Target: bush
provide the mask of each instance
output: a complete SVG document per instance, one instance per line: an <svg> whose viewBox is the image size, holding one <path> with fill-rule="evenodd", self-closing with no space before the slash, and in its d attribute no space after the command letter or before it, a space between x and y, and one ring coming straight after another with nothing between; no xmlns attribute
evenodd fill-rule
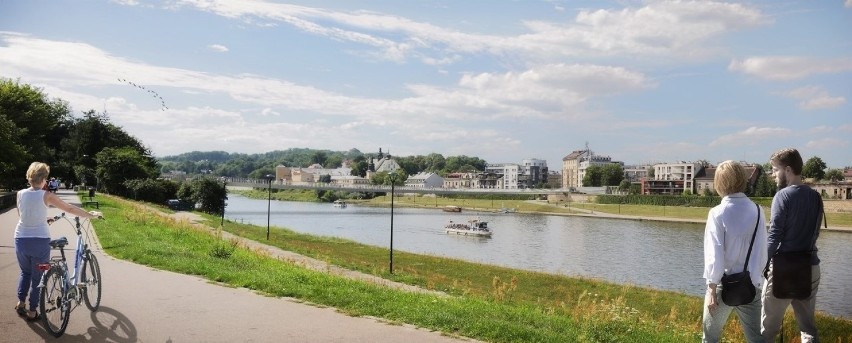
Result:
<svg viewBox="0 0 852 343"><path fill-rule="evenodd" d="M163 204L169 199L175 198L178 189L178 185L176 182L169 180L147 179L136 179L134 180L129 180L124 182L124 187L126 187L128 193L128 197L138 200L159 204Z"/></svg>
<svg viewBox="0 0 852 343"><path fill-rule="evenodd" d="M200 210L204 212L217 215L222 214L224 201L227 200L227 192L222 183L214 179L208 178L197 178L183 183L177 193L177 197L183 201L189 201L193 203L200 204Z"/></svg>

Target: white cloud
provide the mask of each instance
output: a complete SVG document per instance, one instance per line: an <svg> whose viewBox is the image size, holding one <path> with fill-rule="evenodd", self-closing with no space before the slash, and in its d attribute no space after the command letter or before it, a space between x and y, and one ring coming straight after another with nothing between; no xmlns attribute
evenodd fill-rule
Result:
<svg viewBox="0 0 852 343"><path fill-rule="evenodd" d="M266 116L280 116L280 113L271 109L272 108L265 108L261 111L261 115Z"/></svg>
<svg viewBox="0 0 852 343"><path fill-rule="evenodd" d="M845 0L844 6L847 8L852 8L852 0Z"/></svg>
<svg viewBox="0 0 852 343"><path fill-rule="evenodd" d="M785 93L786 96L800 101L799 108L806 110L831 109L839 107L846 103L846 99L841 96L830 96L826 90L817 86L808 86L795 89Z"/></svg>
<svg viewBox="0 0 852 343"><path fill-rule="evenodd" d="M254 18L286 23L306 32L338 40L353 42L378 49L376 56L393 61L401 62L412 56L419 57L423 62L454 61L457 53L491 53L495 54L516 53L528 55L549 61L562 61L564 56L623 55L677 56L691 58L709 53L715 49L709 40L727 33L767 23L771 20L758 10L741 4L706 1L651 2L642 7L619 10L583 10L570 23L538 21L530 21L522 23L528 31L513 35L500 36L467 33L397 16L367 11L342 12L325 9L261 1L183 0L176 3L180 6L189 6L225 17L250 21Z"/></svg>
<svg viewBox="0 0 852 343"><path fill-rule="evenodd" d="M769 56L767 57L750 57L743 60L732 60L728 67L729 70L751 75L770 80L792 80L807 77L814 74L831 73L840 73L852 71L852 58L840 58L832 59L809 57L783 56Z"/></svg>
<svg viewBox="0 0 852 343"><path fill-rule="evenodd" d="M844 148L848 146L849 142L841 139L833 138L822 138L824 139L813 140L806 143L806 147L810 149L833 149Z"/></svg>
<svg viewBox="0 0 852 343"><path fill-rule="evenodd" d="M213 45L208 45L208 48L211 50L218 52L228 52L229 50L229 48L223 45L217 44L211 44Z"/></svg>
<svg viewBox="0 0 852 343"><path fill-rule="evenodd" d="M765 127L761 128L757 127L750 127L745 130L731 134L724 135L713 141L708 145L712 147L728 145L752 145L757 143L757 142L772 138L780 138L793 132L789 129L783 128L775 128Z"/></svg>

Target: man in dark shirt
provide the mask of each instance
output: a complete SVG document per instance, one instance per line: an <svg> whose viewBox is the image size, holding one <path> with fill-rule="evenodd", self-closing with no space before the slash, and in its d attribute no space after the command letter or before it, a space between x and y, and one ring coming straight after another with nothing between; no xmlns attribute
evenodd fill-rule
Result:
<svg viewBox="0 0 852 343"><path fill-rule="evenodd" d="M762 299L763 303L761 332L766 342L773 342L780 329L784 314L788 306L792 305L801 334L801 342L819 342L815 320L815 305L820 276L819 259L817 255L816 241L819 234L819 225L823 219L822 202L819 193L802 183L801 175L803 164L801 156L796 149L782 149L771 156L772 172L779 190L773 198L770 217L771 221L768 237L768 254L770 258L778 252L793 252L808 251L812 252L811 265L811 295L804 299L778 299L772 293L773 274L770 268L763 290Z"/></svg>

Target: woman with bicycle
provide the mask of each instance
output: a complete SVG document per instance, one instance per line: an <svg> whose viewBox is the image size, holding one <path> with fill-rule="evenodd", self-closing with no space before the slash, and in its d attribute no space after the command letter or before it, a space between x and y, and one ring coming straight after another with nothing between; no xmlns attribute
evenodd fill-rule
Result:
<svg viewBox="0 0 852 343"><path fill-rule="evenodd" d="M26 175L30 187L19 191L17 195L17 209L19 217L15 232L15 248L18 261L21 271L17 292L19 300L15 307L16 313L30 321L39 319L39 315L36 310L39 302L39 284L42 272L36 268L38 264L45 263L50 259L50 243L49 225L53 219L48 217L47 210L49 206L56 207L66 212L85 218L97 218L96 214L90 213L78 207L69 204L60 199L56 194L43 190L49 174L49 165L39 162L33 162L28 169ZM24 305L28 295L30 303L28 308Z"/></svg>

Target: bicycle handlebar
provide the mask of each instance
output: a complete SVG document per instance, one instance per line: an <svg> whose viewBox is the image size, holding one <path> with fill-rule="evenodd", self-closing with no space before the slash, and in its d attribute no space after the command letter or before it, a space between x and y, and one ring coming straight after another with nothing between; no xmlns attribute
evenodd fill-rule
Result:
<svg viewBox="0 0 852 343"><path fill-rule="evenodd" d="M58 220L66 217L66 212L59 213L60 214L48 219L48 225L49 225ZM89 213L94 216L98 219L104 219L103 213L99 211L90 211ZM74 218L78 218L80 217L76 217Z"/></svg>

